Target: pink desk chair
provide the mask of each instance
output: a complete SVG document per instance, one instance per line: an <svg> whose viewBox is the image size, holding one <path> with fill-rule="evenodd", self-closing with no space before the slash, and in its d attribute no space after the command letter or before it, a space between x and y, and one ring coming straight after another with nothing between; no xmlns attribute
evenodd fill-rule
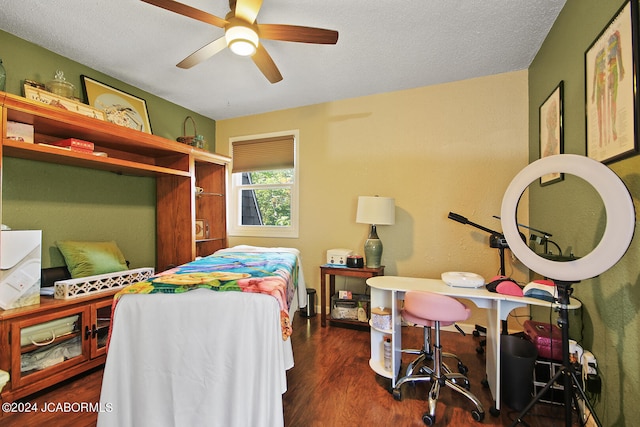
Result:
<svg viewBox="0 0 640 427"><path fill-rule="evenodd" d="M481 422L484 418L484 409L478 398L468 391L469 387L469 381L463 373L454 373L442 363L442 359L444 355L440 342L440 326L448 326L467 319L470 315L470 309L453 297L424 291L409 291L405 295L402 317L408 322L425 327L425 343L424 350L416 360L410 364L406 375L397 382L393 391L394 399L401 400L401 386L406 383L430 381L432 385L428 395L429 411L423 414L422 420L427 425L433 425L436 420L436 407L440 389L444 385L461 394L471 401L476 407L471 413L474 420ZM433 354L430 358L427 352L430 352L430 331L433 327L435 331L435 340L433 346ZM418 363L423 363L432 358L433 363L432 367L425 365L416 371ZM446 356L454 356L447 353ZM462 366L461 362L457 362Z"/></svg>

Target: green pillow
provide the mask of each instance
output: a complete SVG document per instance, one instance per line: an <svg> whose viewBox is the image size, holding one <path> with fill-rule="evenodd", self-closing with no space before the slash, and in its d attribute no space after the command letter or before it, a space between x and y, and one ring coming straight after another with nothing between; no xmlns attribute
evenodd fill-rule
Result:
<svg viewBox="0 0 640 427"><path fill-rule="evenodd" d="M114 241L102 242L66 241L58 241L56 244L63 256L68 269L73 279L77 278L122 271L128 269L124 256Z"/></svg>

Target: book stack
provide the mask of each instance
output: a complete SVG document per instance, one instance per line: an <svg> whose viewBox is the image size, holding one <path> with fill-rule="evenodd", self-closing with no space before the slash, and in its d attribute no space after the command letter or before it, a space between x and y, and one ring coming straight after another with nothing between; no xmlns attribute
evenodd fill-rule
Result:
<svg viewBox="0 0 640 427"><path fill-rule="evenodd" d="M67 149L71 151L79 152L84 153L93 154L94 150L94 143L74 138L70 138L66 139L48 143L51 145Z"/></svg>

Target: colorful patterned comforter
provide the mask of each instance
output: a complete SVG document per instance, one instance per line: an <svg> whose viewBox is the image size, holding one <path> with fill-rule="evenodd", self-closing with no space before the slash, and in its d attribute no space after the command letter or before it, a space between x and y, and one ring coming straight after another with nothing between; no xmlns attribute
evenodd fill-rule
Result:
<svg viewBox="0 0 640 427"><path fill-rule="evenodd" d="M294 296L298 281L298 259L295 254L288 252L224 252L214 254L155 275L147 280L126 287L115 295L112 313L115 313L115 306L120 297L125 294L181 293L196 289L203 288L221 292L226 291L235 291L267 294L276 298L280 307L280 316L283 340L287 340L292 331L289 315L289 306Z"/></svg>

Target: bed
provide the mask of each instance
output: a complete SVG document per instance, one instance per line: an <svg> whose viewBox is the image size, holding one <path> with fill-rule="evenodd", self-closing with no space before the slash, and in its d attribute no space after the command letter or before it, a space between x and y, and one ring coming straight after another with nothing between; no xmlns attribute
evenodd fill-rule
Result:
<svg viewBox="0 0 640 427"><path fill-rule="evenodd" d="M298 250L289 248L266 248L250 246L236 246L165 272L123 290L114 301L112 327L102 385L98 426L280 426L284 425L282 394L287 390L286 373L294 364L290 335L294 311L307 305L306 289ZM181 279L193 282L184 285Z"/></svg>

